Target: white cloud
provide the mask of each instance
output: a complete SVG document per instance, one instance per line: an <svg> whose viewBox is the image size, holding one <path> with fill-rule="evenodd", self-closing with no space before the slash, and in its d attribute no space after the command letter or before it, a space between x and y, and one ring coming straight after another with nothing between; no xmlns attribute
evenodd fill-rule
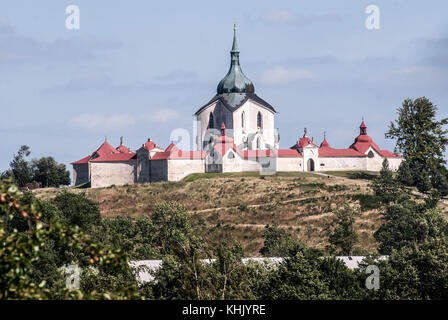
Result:
<svg viewBox="0 0 448 320"><path fill-rule="evenodd" d="M295 68L291 68L277 67L266 71L262 73L260 81L266 84L276 85L279 84L286 84L297 81L302 80L306 80L318 78L318 75L308 71L301 69Z"/></svg>
<svg viewBox="0 0 448 320"><path fill-rule="evenodd" d="M112 115L90 114L85 113L77 116L71 119L68 123L73 127L91 130L108 130L127 127L135 124L136 120L134 116L123 114L119 115L119 114Z"/></svg>

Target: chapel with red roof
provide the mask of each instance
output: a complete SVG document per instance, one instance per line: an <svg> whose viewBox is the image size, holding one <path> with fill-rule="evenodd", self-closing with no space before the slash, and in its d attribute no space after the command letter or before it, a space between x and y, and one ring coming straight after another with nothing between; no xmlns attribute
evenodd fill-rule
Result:
<svg viewBox="0 0 448 320"><path fill-rule="evenodd" d="M218 84L216 95L195 112L196 126L196 150L183 150L172 142L164 150L150 139L134 152L123 144L123 137L116 149L106 141L96 150L72 164L75 185L90 183L91 187L104 187L108 186L163 181L178 181L193 173L258 171L262 174L272 174L276 172L357 170L380 171L383 159L387 158L392 169L397 170L403 158L393 152L381 149L367 133L367 126L363 119L359 128L359 134L351 145L343 149L333 148L324 132L323 140L319 145L309 138L305 127L303 136L288 149L279 149L279 133L274 124L277 111L274 107L257 95L253 84L242 72L236 38L236 27L234 27L233 45L230 52L231 60L229 71Z"/></svg>

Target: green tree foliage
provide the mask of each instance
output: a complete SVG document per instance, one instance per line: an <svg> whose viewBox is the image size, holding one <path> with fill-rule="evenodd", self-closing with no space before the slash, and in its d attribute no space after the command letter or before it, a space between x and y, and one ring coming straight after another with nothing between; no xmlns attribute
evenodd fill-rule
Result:
<svg viewBox="0 0 448 320"><path fill-rule="evenodd" d="M448 299L448 241L446 237L440 238L433 238L421 244L414 244L410 246L392 250L387 260L374 262L380 269L380 286L379 290L371 290L365 291L366 295L365 299L383 299L388 300L397 299L401 300L414 299L422 300L423 299ZM367 265L361 267L362 272Z"/></svg>
<svg viewBox="0 0 448 320"><path fill-rule="evenodd" d="M437 122L436 117L437 107L425 97L421 97L414 100L406 99L398 110L398 118L395 122L391 122L386 137L397 140L396 152L401 152L404 156L412 173L413 184L422 192L426 192L433 187L439 187L435 182L437 174L446 163L444 157L444 153L448 144L448 130L443 129L448 122L448 117Z"/></svg>
<svg viewBox="0 0 448 320"><path fill-rule="evenodd" d="M155 246L160 249L162 253L167 254L171 253L172 249L183 244L187 243L192 231L190 220L190 215L183 206L175 202L159 203L154 207L154 211L151 218L155 228L155 232L153 236Z"/></svg>
<svg viewBox="0 0 448 320"><path fill-rule="evenodd" d="M333 299L339 299L343 300L346 299L350 300L357 299L361 299L364 295L362 286L362 277L361 281L355 273L351 270L339 259L333 256L327 256L317 260L318 264L318 269L321 275L321 279L325 281Z"/></svg>
<svg viewBox="0 0 448 320"><path fill-rule="evenodd" d="M284 263L278 268L264 266L263 270L255 269L249 271L249 278L252 284L250 286L255 296L264 299L360 299L363 295L363 291L358 278L353 271L347 268L341 260L331 256L324 257L322 253L318 250L312 249L299 242L290 234L285 230L267 226L265 230L265 244L266 252L272 252L271 249L274 249L274 256L278 256L287 257ZM257 278L257 274L262 274L262 279ZM251 271L256 273L252 275ZM279 247L281 250L277 251Z"/></svg>
<svg viewBox="0 0 448 320"><path fill-rule="evenodd" d="M374 179L370 185L376 196L382 203L386 204L397 200L404 195L404 191L403 186L400 182L395 179L393 172L390 170L388 161L386 157L382 163L382 167L380 171L380 175Z"/></svg>
<svg viewBox="0 0 448 320"><path fill-rule="evenodd" d="M409 165L409 161L403 160L405 161L402 161L398 169L397 174L397 180L401 183L406 186L413 186L414 184L414 180L413 173Z"/></svg>
<svg viewBox="0 0 448 320"><path fill-rule="evenodd" d="M447 196L448 196L448 171L446 168L442 168L436 175L435 180L435 185L437 189L442 197Z"/></svg>
<svg viewBox="0 0 448 320"><path fill-rule="evenodd" d="M156 229L150 216L143 216L135 218L118 216L114 218L102 219L100 224L93 225L92 233L94 238L101 243L106 243L116 248L121 249L128 254L131 259L137 260L156 259L161 257L160 253L154 248L154 236Z"/></svg>
<svg viewBox="0 0 448 320"><path fill-rule="evenodd" d="M358 240L358 236L354 227L355 218L357 213L354 209L347 205L346 205L341 209L337 210L329 228L329 235L328 239L330 244L329 248L331 252L337 252L337 254L347 255L351 255L353 247Z"/></svg>
<svg viewBox="0 0 448 320"><path fill-rule="evenodd" d="M263 299L300 300L331 299L332 295L328 284L323 280L320 272L316 267L317 261L306 256L306 252L299 251L284 260L275 271L270 274L268 286L269 292L264 292Z"/></svg>
<svg viewBox="0 0 448 320"><path fill-rule="evenodd" d="M272 226L266 225L263 233L264 245L260 250L261 254L266 257L280 257L287 256L291 250L295 248L297 244L296 238L285 230L281 228L276 224Z"/></svg>
<svg viewBox="0 0 448 320"><path fill-rule="evenodd" d="M47 187L58 187L64 185L69 185L71 182L70 176L70 172L66 168L65 164L59 164L51 157L43 157L39 159L33 159L31 163L32 173L33 171L33 181L40 182L42 186Z"/></svg>
<svg viewBox="0 0 448 320"><path fill-rule="evenodd" d="M95 225L99 225L101 222L101 215L97 204L89 199L83 194L76 194L65 191L58 194L51 202L58 208L67 224L73 226L77 226L86 231L93 227Z"/></svg>
<svg viewBox="0 0 448 320"><path fill-rule="evenodd" d="M10 163L10 175L14 180L16 184L20 187L24 187L27 183L31 183L33 178L33 174L32 169L29 163L26 159L30 154L31 152L29 147L25 145L22 145L16 155L14 155L13 159Z"/></svg>
<svg viewBox="0 0 448 320"><path fill-rule="evenodd" d="M154 298L159 299L195 299L200 300L213 298L213 293L216 289L213 285L210 266L201 260L211 258L202 240L194 237L173 249L172 253L165 255L162 260L162 267L154 273L156 282L152 283L151 288Z"/></svg>
<svg viewBox="0 0 448 320"><path fill-rule="evenodd" d="M42 221L42 215L38 204L22 202L22 196L15 185L9 180L5 180L0 183L0 299L52 299L56 298L73 299L101 298L105 299L138 297L136 289L136 282L128 265L127 257L122 251L102 246L96 243L88 236L76 228L61 224L53 219L50 223ZM67 249L77 253L82 258L78 262L96 267L98 273L95 279L101 285L81 290L69 290L60 285L48 287L46 278L36 278L36 271L42 268L53 277L59 276L59 284L63 283L63 275L56 270L63 265L49 265L41 262L57 260L50 256L56 251L58 256L62 253L51 249L56 247ZM8 225L15 217L25 220L28 229L24 232L14 228L12 230ZM117 281L125 277L127 281ZM109 281L100 281L107 278Z"/></svg>
<svg viewBox="0 0 448 320"><path fill-rule="evenodd" d="M414 245L423 243L431 239L448 235L448 222L443 214L432 204L428 205L430 201L426 203L420 203L410 200L405 200L403 202L392 204L386 208L383 214L385 221L375 233L374 236L380 244L379 251L382 254L390 254L393 249L400 249L404 247L410 247Z"/></svg>
<svg viewBox="0 0 448 320"><path fill-rule="evenodd" d="M28 184L34 184L41 183L41 186L48 187L59 187L63 185L68 185L71 183L69 171L66 168L65 164L59 164L51 157L44 157L30 161L26 160L31 153L29 146L22 145L19 150L10 163L10 169L4 172L0 175L0 179L12 178L18 187L24 187Z"/></svg>

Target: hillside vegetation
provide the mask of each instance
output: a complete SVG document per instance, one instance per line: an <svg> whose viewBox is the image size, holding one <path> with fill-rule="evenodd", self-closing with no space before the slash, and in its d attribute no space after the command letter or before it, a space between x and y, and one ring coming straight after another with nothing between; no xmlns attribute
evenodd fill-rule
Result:
<svg viewBox="0 0 448 320"><path fill-rule="evenodd" d="M140 184L91 189L70 189L75 193L85 193L87 197L98 203L103 217L151 215L155 205L165 201L175 201L181 203L192 214L192 218L202 226L202 235L211 242L218 242L225 238L232 238L241 242L247 256L260 256L259 250L263 245L262 235L266 225L276 224L287 229L310 246L324 249L328 244L328 234L327 229L333 218L335 210L347 204L360 210L354 226L360 238L354 249L354 254L364 254L376 252L377 244L373 235L381 223L381 217L378 210L378 201L368 187L369 180L377 173L369 172L339 172L335 177L333 172L326 174L298 173L278 173L272 176L260 176L258 172L253 173L193 174L178 182L164 182L148 184ZM58 189L41 189L35 191L36 196L43 199L52 198L58 193ZM446 204L440 203L444 210L448 208Z"/></svg>

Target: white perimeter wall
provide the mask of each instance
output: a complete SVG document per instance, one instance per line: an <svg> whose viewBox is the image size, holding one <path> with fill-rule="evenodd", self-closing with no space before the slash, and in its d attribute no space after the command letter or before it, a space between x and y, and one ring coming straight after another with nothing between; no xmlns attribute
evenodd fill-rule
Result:
<svg viewBox="0 0 448 320"><path fill-rule="evenodd" d="M110 186L111 185L116 185L133 184L135 181L135 177L136 161L131 161L127 162L90 162L91 180L91 187L93 188Z"/></svg>
<svg viewBox="0 0 448 320"><path fill-rule="evenodd" d="M168 181L178 181L190 174L195 173L205 173L205 161L200 159L169 159L168 162Z"/></svg>
<svg viewBox="0 0 448 320"><path fill-rule="evenodd" d="M293 172L302 171L303 171L303 158L301 157L280 157L282 158L277 158L277 171Z"/></svg>
<svg viewBox="0 0 448 320"><path fill-rule="evenodd" d="M360 157L320 157L316 165L318 171L333 171L354 170L366 170L366 158ZM326 164L322 167L321 164Z"/></svg>

